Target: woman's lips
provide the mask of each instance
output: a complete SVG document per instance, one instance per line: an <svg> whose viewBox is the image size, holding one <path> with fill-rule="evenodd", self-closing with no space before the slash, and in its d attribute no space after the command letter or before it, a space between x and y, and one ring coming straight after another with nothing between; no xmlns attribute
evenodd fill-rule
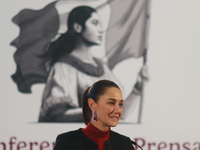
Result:
<svg viewBox="0 0 200 150"><path fill-rule="evenodd" d="M119 120L119 117L117 116L110 116L109 118L117 120Z"/></svg>
<svg viewBox="0 0 200 150"><path fill-rule="evenodd" d="M102 38L101 34L99 37L98 35L98 38L101 42L103 37Z"/></svg>

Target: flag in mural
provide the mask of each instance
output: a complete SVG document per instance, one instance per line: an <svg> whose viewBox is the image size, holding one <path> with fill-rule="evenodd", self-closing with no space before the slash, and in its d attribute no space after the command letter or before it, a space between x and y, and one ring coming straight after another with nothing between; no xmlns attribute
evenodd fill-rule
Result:
<svg viewBox="0 0 200 150"><path fill-rule="evenodd" d="M83 93L86 88L96 81L102 79L107 79L112 80L119 84L111 70L121 61L131 57L137 58L142 56L146 59L147 44L146 43L149 14L148 16L149 0L124 0L126 1L115 0L89 1L57 1L49 4L41 10L35 10L25 9L20 12L11 20L20 27L20 35L10 44L17 48L14 57L17 67L16 73L11 77L18 86L19 91L25 93L31 93L31 86L35 83L46 83L43 95L42 104L38 121L41 122L82 122L81 99ZM105 46L101 49L105 50L106 63L100 59L90 56L89 50L92 46L94 48L101 45ZM129 98L138 98L140 94L141 88L140 83L137 81L130 94ZM128 112L133 108L126 108L124 113Z"/></svg>
<svg viewBox="0 0 200 150"><path fill-rule="evenodd" d="M20 27L20 33L18 37L13 41L12 41L11 45L14 45L17 49L14 55L14 57L17 67L16 73L12 76L13 80L17 83L19 91L27 93L31 92L30 88L33 83L42 83L46 82L46 80L48 73L46 70L44 59L41 57L44 53L47 45L51 40L57 33L59 25L59 18L55 6L55 2L48 5L43 9L38 11L27 9L21 11L11 20Z"/></svg>
<svg viewBox="0 0 200 150"><path fill-rule="evenodd" d="M106 41L107 39L106 45L107 55L109 63L109 67L112 68L120 61L124 59L126 59L132 57L136 58L141 56L146 52L147 46L146 42L147 36L148 23L149 13L148 14L149 8L149 1L147 0L130 0L122 1L118 0L114 0L110 2L111 10L111 16L110 23L108 29L107 35Z"/></svg>

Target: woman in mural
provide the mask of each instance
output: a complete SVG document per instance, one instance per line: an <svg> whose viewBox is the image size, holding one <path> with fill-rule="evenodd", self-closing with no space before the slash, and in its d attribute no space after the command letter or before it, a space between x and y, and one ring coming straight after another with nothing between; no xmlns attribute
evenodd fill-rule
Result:
<svg viewBox="0 0 200 150"><path fill-rule="evenodd" d="M85 128L61 134L57 137L55 145L54 150L60 150L71 149L78 150L82 149L87 150L116 150L122 149L127 150L134 150L132 143L136 143L130 140L130 138L113 131L109 128L117 126L117 125L122 114L123 97L120 88L114 82L107 80L100 80L95 83L90 87L86 89L83 95L83 115L84 121L87 126Z"/></svg>
<svg viewBox="0 0 200 150"><path fill-rule="evenodd" d="M97 13L93 8L86 6L81 6L73 9L70 13L68 19L68 31L60 36L57 40L51 43L45 55L49 61L50 67L50 71L42 99L42 104L39 118L39 122L81 122L83 121L81 105L81 101L82 95L85 89L90 85L98 80L105 79L111 80L119 84L115 78L111 71L105 63L98 59L93 57L90 53L90 47L94 45L100 45L102 41L102 37L103 31L100 19ZM132 90L128 97L124 102L124 112L122 118L124 118L131 112L134 103L139 97L141 86L141 77L145 76L146 78L147 72L146 67L143 67L139 74L138 80Z"/></svg>

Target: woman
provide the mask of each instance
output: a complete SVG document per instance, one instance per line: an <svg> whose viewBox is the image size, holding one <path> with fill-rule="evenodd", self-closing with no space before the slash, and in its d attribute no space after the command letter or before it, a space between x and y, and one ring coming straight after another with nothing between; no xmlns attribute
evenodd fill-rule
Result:
<svg viewBox="0 0 200 150"><path fill-rule="evenodd" d="M61 134L57 137L55 145L54 150L134 150L132 145L132 141L128 137L124 136L112 131L110 128L114 127L118 124L119 120L122 115L122 107L124 102L121 91L117 84L111 81L107 80L100 80L95 83L90 87L86 89L83 95L83 115L84 121L87 126L85 128Z"/></svg>
<svg viewBox="0 0 200 150"><path fill-rule="evenodd" d="M51 43L45 56L48 58L50 66L50 71L49 75L43 95L42 102L41 110L40 111L39 122L83 122L81 104L81 98L85 88L97 81L102 79L106 79L111 80L117 82L114 76L111 71L105 63L96 58L92 57L89 50L91 46L101 44L102 40L102 34L103 32L100 19L97 13L93 8L86 6L81 6L73 9L70 13L68 19L68 31L60 36L57 40ZM139 92L138 84L136 84L126 101L127 101L125 116L130 113L132 109L133 103L135 99L139 98L138 92Z"/></svg>

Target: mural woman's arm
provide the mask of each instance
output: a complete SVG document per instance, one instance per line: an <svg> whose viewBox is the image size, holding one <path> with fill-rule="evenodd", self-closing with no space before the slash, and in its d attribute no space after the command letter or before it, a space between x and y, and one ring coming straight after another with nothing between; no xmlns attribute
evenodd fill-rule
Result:
<svg viewBox="0 0 200 150"><path fill-rule="evenodd" d="M148 68L145 64L140 71L138 75L138 78L136 83L133 88L132 92L130 94L124 102L123 107L123 112L121 118L121 119L125 119L132 111L136 105L136 103L140 100L141 88L143 88L145 87L142 87L142 80L143 82L143 86L144 86L147 81L149 80Z"/></svg>

